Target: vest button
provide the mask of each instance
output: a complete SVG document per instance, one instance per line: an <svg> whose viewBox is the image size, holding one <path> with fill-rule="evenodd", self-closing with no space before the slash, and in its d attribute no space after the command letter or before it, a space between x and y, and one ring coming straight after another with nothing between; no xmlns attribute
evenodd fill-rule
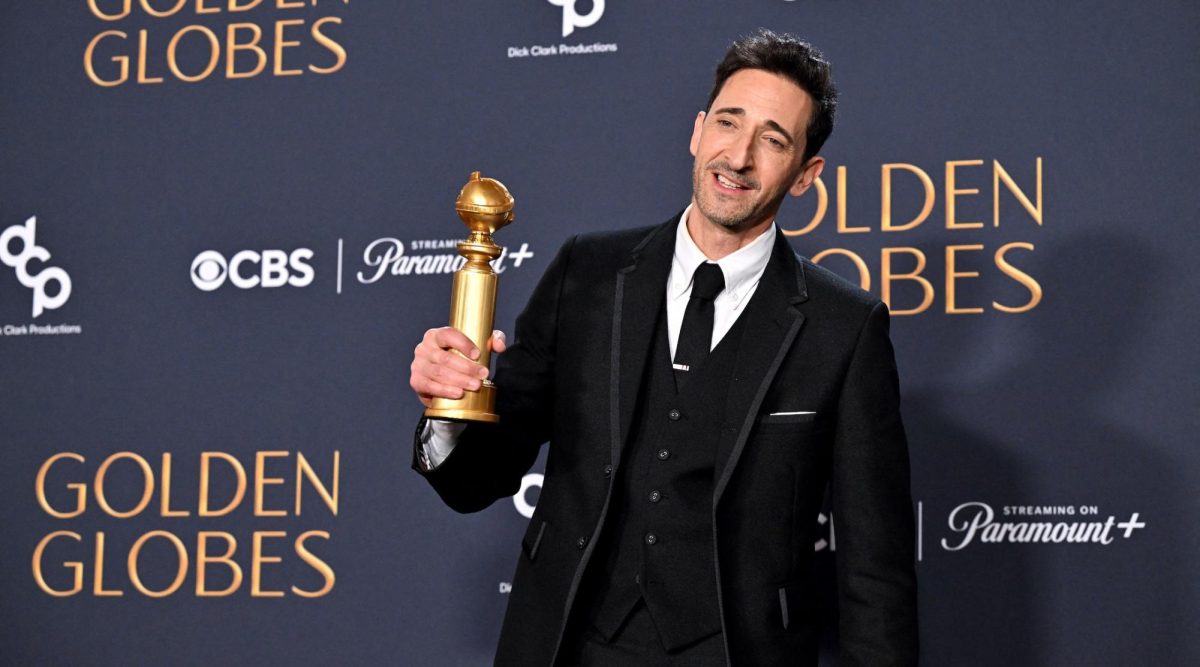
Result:
<svg viewBox="0 0 1200 667"><path fill-rule="evenodd" d="M611 476L613 467L611 464L606 464L603 469L603 473L605 477Z"/></svg>
<svg viewBox="0 0 1200 667"><path fill-rule="evenodd" d="M677 409L671 409L668 413L668 418L672 421L677 421L682 417L681 412Z"/></svg>
<svg viewBox="0 0 1200 667"><path fill-rule="evenodd" d="M652 545L656 544L658 540L657 536L653 533L647 533L645 536L645 543L648 545Z"/></svg>
<svg viewBox="0 0 1200 667"><path fill-rule="evenodd" d="M654 490L649 494L648 498L651 503L658 503L661 499L661 494L658 490Z"/></svg>
<svg viewBox="0 0 1200 667"><path fill-rule="evenodd" d="M670 455L669 449L663 448L657 451L657 458L664 461L668 459Z"/></svg>
<svg viewBox="0 0 1200 667"><path fill-rule="evenodd" d="M576 543L577 548L581 550L585 548L589 539L585 536L582 537L579 537Z"/></svg>

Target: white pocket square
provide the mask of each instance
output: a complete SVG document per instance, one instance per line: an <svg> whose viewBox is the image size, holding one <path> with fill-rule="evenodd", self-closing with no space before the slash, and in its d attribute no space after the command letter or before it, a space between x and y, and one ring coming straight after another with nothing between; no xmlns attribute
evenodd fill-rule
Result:
<svg viewBox="0 0 1200 667"><path fill-rule="evenodd" d="M790 411L786 412L778 412L770 413L767 415L773 417L778 416L809 415L815 415L816 413L812 411Z"/></svg>

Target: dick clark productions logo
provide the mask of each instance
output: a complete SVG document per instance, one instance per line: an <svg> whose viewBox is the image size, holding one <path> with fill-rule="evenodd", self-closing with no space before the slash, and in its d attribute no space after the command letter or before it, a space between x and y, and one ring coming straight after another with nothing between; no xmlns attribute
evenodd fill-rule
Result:
<svg viewBox="0 0 1200 667"><path fill-rule="evenodd" d="M587 28L598 22L605 10L605 0L592 0L591 10L586 14L580 15L576 10L577 0L547 0L553 5L562 7L563 11L562 36L565 37L571 34L575 28Z"/></svg>
<svg viewBox="0 0 1200 667"><path fill-rule="evenodd" d="M36 217L30 217L25 223L11 226L0 233L0 261L15 270L16 276L21 285L33 291L32 308L32 317L37 318L47 309L57 309L66 303L70 296L72 284L69 274L60 267L44 265L51 257L50 251L36 243ZM32 260L42 264L41 270L36 273L29 273L29 265ZM21 241L21 250L17 253L11 252L10 245L15 240ZM57 283L57 288L52 296L47 288L50 283Z"/></svg>

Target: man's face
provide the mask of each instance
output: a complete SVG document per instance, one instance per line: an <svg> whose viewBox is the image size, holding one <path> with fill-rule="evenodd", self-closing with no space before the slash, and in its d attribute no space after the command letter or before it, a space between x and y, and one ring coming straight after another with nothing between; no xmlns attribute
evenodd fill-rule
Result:
<svg viewBox="0 0 1200 667"><path fill-rule="evenodd" d="M806 191L823 167L824 160L817 156L803 161L806 138L805 131L814 107L813 99L807 92L785 77L757 69L743 69L729 77L707 113L701 111L696 119L689 149L695 157L693 172L693 196L695 207L709 222L734 231L748 230L771 221L788 191L796 197Z"/></svg>

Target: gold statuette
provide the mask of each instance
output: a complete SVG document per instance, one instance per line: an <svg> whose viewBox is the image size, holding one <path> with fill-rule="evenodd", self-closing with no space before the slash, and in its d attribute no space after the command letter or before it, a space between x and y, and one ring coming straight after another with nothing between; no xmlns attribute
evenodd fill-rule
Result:
<svg viewBox="0 0 1200 667"><path fill-rule="evenodd" d="M477 170L458 194L455 210L470 230L469 238L457 244L458 253L466 259L466 263L454 273L450 310L449 325L464 333L480 351L478 362L486 367L490 360L490 340L493 329L498 276L489 263L501 255L502 249L492 241L492 234L513 221L514 199L503 184L493 178L482 178ZM500 417L495 413L495 385L486 378L477 391L466 390L461 399L434 398L431 406L425 412L426 417L469 421L498 422Z"/></svg>

